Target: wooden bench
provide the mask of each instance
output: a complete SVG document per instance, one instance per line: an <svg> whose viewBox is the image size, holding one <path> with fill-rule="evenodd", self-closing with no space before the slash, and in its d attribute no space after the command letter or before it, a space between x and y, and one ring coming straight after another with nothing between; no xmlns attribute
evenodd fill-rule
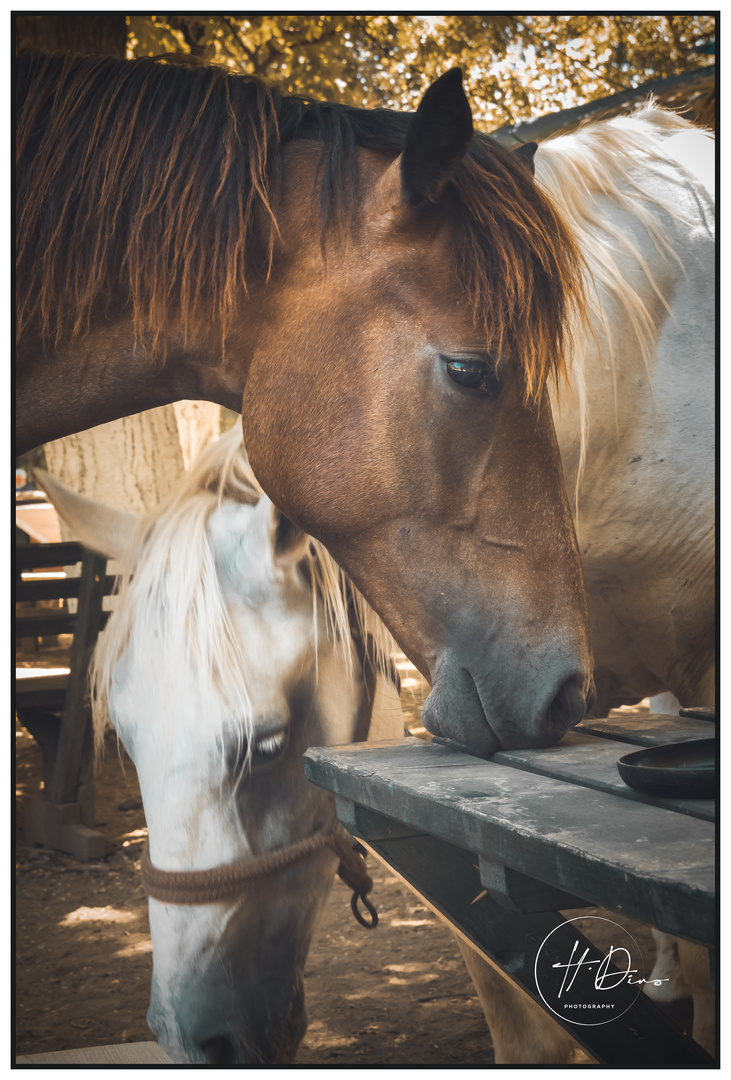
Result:
<svg viewBox="0 0 731 1080"><path fill-rule="evenodd" d="M36 668L32 677L23 677L25 669L17 669L15 689L17 717L40 745L43 756L43 792L24 801L25 840L64 851L84 861L106 854L106 840L94 827L93 784L93 744L88 696L88 673L91 654L108 615L103 609L103 598L113 590L115 578L106 574L106 559L74 542L16 545L15 560L16 638L30 638L73 633L68 674L38 674ZM81 562L80 577L44 577L42 572ZM65 601L57 610L26 605L47 600ZM67 601L71 598L78 600L76 613L69 612Z"/></svg>

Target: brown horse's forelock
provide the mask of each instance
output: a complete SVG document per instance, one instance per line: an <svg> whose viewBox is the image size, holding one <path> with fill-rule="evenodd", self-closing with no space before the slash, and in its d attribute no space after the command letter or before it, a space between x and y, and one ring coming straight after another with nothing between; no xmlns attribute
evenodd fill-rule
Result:
<svg viewBox="0 0 731 1080"><path fill-rule="evenodd" d="M323 231L347 218L357 187L355 147L399 154L410 116L385 110L362 110L282 96L258 80L211 67L192 69L143 59L130 62L107 58L22 56L18 59L17 202L17 332L32 324L54 339L85 333L93 316L116 300L131 306L137 337L147 336L151 354L164 355L166 333L175 315L187 333L187 320L219 321L223 341L243 287L271 270L277 227L272 205L281 170L281 146L297 138L320 139L328 149L321 194ZM454 175L456 273L495 356L508 352L523 362L527 397L538 398L549 376L564 372L564 346L572 313L582 313L582 261L561 220L518 160L483 136L477 136L471 154Z"/></svg>
<svg viewBox="0 0 731 1080"><path fill-rule="evenodd" d="M512 355L524 371L526 399L538 401L549 377L559 383L567 374L566 353L586 312L583 259L556 211L515 156L485 139L477 139L471 156L457 170L454 180L459 196L457 207L459 236L455 244L457 277L472 302L476 321L484 330L489 351L495 356Z"/></svg>

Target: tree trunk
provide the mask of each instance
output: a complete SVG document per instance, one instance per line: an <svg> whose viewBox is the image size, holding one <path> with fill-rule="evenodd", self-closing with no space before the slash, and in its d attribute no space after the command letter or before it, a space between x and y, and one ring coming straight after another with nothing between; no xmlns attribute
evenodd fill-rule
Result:
<svg viewBox="0 0 731 1080"><path fill-rule="evenodd" d="M220 428L220 408L213 403L184 401L108 423L44 445L48 471L70 489L112 506L142 514L151 511L167 496L185 470L210 440L218 436ZM61 522L62 539L74 539L67 527Z"/></svg>
<svg viewBox="0 0 731 1080"><path fill-rule="evenodd" d="M210 440L218 436L220 429L220 407L208 402L183 401L124 418L45 444L45 458L48 471L70 489L113 507L144 514L154 509L173 488L180 476ZM59 517L62 540L78 539L73 530ZM112 560L108 564L108 573L120 573L125 569ZM114 610L115 598L106 596L103 603L104 610ZM65 567L69 576L79 576L81 565ZM70 612L76 612L76 599L66 601Z"/></svg>

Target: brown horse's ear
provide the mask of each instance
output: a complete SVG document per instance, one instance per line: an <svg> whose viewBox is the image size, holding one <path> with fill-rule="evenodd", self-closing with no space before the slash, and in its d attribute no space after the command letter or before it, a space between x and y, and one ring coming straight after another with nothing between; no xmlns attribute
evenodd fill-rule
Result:
<svg viewBox="0 0 731 1080"><path fill-rule="evenodd" d="M538 142L532 141L516 148L514 152L530 170L532 175L535 175L535 154L538 148Z"/></svg>
<svg viewBox="0 0 731 1080"><path fill-rule="evenodd" d="M438 200L456 167L468 151L473 135L472 113L462 85L462 69L454 68L440 77L427 89L409 127L403 152L400 159L401 191L403 201L411 208L420 209Z"/></svg>
<svg viewBox="0 0 731 1080"><path fill-rule="evenodd" d="M391 163L367 197L364 213L371 222L387 229L407 229L422 221L421 211L437 202L457 166L468 151L473 135L472 114L462 87L461 69L452 69L433 83L426 92L408 127L403 153Z"/></svg>

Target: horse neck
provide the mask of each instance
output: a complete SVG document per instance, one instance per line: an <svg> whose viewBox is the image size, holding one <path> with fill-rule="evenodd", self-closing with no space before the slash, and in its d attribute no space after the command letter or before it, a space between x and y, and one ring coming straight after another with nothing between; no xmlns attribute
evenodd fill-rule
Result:
<svg viewBox="0 0 731 1080"><path fill-rule="evenodd" d="M577 513L584 469L597 445L611 446L635 427L657 422L663 387L678 374L688 359L664 331L669 322L680 320L686 324L693 294L702 311L713 297L712 204L707 192L690 169L663 148L674 141L674 126L684 138L709 139L663 113L656 122L650 112L647 119L623 121L620 133L630 144L624 149L609 124L559 138L540 150L536 160L536 175L558 204L576 236L588 266L592 314L590 332L578 334L571 366L573 396L565 395L554 415L567 484ZM601 128L615 141L610 154L601 152ZM642 152L635 146L639 134L647 142Z"/></svg>
<svg viewBox="0 0 731 1080"><path fill-rule="evenodd" d="M182 400L207 400L239 413L251 357L261 331L280 322L278 282L291 261L287 245L279 243L273 280L263 277L237 290L234 312L225 330L214 310L194 319L173 315L166 326L163 341L151 331L141 335L135 327L134 316L117 297L111 301L115 314L110 318L92 314L88 330L69 334L59 344L31 326L22 332L16 352L16 455L40 444L132 414ZM320 144L307 142L286 146L284 180L278 209L283 235L292 235L311 252L311 273L319 282L323 269L317 213L304 212L301 191L313 191Z"/></svg>
<svg viewBox="0 0 731 1080"><path fill-rule="evenodd" d="M597 124L547 143L536 157L536 177L556 202L577 239L588 268L594 335L603 339L602 361L614 369L622 358L612 342L612 329L617 320L636 337L634 355L639 351L649 374L659 324L672 315L673 291L685 273L684 256L699 230L702 243L713 239L713 203L701 178L709 169L689 162L692 146L698 159L714 147L711 137L670 113L650 107L635 116Z"/></svg>
<svg viewBox="0 0 731 1080"><path fill-rule="evenodd" d="M207 400L240 412L245 374L244 368L221 357L220 344L214 347L204 338L186 341L171 339L164 359L151 360L144 341L137 340L130 320L119 320L113 325L97 325L82 337L55 345L29 332L18 344L16 370L16 453L22 453L40 444L139 412L183 400ZM238 330L245 337L246 329L243 321Z"/></svg>

